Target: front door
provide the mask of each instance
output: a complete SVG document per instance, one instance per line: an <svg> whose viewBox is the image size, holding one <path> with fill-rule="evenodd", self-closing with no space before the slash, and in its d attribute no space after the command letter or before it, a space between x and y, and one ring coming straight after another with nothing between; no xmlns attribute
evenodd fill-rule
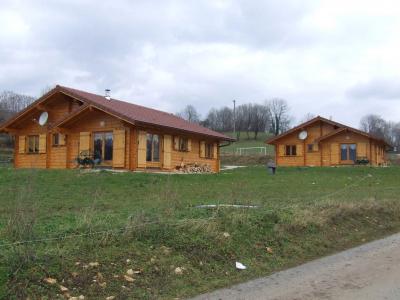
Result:
<svg viewBox="0 0 400 300"><path fill-rule="evenodd" d="M355 163L356 159L356 154L357 150L356 149L356 144L341 144L341 163L345 163L343 164L350 163Z"/></svg>
<svg viewBox="0 0 400 300"><path fill-rule="evenodd" d="M104 165L110 165L112 164L113 154L113 133L111 132L97 132L93 134L95 135L93 140L94 144L93 150L94 159Z"/></svg>

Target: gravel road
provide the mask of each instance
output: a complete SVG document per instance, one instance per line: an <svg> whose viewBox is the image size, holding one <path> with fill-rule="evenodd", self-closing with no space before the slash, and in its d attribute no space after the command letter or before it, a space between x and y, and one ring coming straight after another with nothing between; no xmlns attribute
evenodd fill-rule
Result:
<svg viewBox="0 0 400 300"><path fill-rule="evenodd" d="M396 234L384 239L379 240L326 257L310 262L294 268L279 272L269 276L193 298L192 300L219 299L256 299L291 300L316 299L365 300L379 299L394 300L400 299L400 234Z"/></svg>

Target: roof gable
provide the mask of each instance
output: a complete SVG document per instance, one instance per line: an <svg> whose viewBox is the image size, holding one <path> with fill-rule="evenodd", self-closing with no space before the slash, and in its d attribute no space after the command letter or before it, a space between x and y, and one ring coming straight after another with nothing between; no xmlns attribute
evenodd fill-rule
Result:
<svg viewBox="0 0 400 300"><path fill-rule="evenodd" d="M382 139L376 137L363 131L342 124L322 117L318 116L314 118L295 127L281 134L266 141L266 143L271 144L275 144L278 140L291 134L299 130L304 129L313 124L317 122L321 122L329 124L338 127L334 130L321 137L316 140L318 142L327 138L331 137L344 131L350 131L364 136L384 144L390 146L387 142Z"/></svg>
<svg viewBox="0 0 400 300"><path fill-rule="evenodd" d="M314 118L297 126L296 126L289 130L278 135L267 140L266 143L271 144L273 144L280 139L289 135L297 131L302 130L314 124L314 123L321 122L329 124L335 126L340 127L338 128L346 127L345 125L338 123L320 116L318 116Z"/></svg>

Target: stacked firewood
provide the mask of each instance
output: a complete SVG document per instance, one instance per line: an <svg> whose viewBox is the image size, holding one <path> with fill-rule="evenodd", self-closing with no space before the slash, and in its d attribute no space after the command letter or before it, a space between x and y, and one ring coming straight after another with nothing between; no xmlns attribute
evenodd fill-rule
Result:
<svg viewBox="0 0 400 300"><path fill-rule="evenodd" d="M195 163L191 164L186 164L182 166L180 166L179 171L183 172L184 173L212 173L212 170L210 165L208 164L202 164Z"/></svg>

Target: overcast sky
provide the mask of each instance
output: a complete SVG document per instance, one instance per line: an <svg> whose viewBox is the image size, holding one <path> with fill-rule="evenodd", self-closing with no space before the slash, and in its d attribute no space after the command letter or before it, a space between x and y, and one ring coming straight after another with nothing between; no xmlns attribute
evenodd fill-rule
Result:
<svg viewBox="0 0 400 300"><path fill-rule="evenodd" d="M306 113L323 116L358 127L361 116L368 113L377 113L390 120L400 121L400 1L337 0L319 1L292 0L258 1L191 0L173 1L118 1L61 0L57 1L0 1L0 90L8 90L38 96L44 87L59 84L102 94L105 88L111 88L112 97L172 112L180 111L186 104L193 104L204 116L211 107L231 106L234 98L238 103L253 102L263 103L266 98L279 97L287 100L298 122Z"/></svg>

